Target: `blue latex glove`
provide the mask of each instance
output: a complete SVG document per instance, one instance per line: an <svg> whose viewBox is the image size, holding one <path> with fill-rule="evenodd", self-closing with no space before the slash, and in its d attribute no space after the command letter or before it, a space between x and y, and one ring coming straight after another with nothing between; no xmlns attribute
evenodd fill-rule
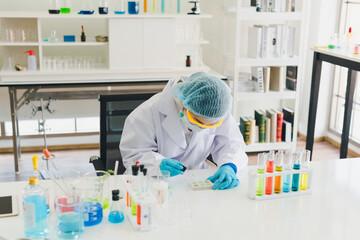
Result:
<svg viewBox="0 0 360 240"><path fill-rule="evenodd" d="M227 165L222 165L215 174L207 179L214 183L213 188L214 190L218 189L221 190L233 188L239 185L239 180L236 175L234 170L231 166Z"/></svg>
<svg viewBox="0 0 360 240"><path fill-rule="evenodd" d="M179 161L172 159L163 159L160 164L160 166L159 164L160 170L165 170L170 172L170 177L172 177L180 174L184 174L183 170L182 172L183 166Z"/></svg>

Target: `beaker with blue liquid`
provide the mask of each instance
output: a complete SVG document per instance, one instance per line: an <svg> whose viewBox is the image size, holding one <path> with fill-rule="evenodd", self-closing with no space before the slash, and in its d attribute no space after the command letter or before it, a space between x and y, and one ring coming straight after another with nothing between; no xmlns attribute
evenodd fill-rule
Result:
<svg viewBox="0 0 360 240"><path fill-rule="evenodd" d="M102 171L96 171L87 173L74 184L75 188L75 193L78 194L81 198L84 217L84 226L93 226L98 224L102 221L103 217L103 210L107 208L109 204L109 200L104 195L104 188L108 185L107 181L109 176L109 173Z"/></svg>

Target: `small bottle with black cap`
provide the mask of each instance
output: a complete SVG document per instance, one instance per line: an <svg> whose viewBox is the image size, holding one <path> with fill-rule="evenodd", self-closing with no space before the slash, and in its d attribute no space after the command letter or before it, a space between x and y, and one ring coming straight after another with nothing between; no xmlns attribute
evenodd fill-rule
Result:
<svg viewBox="0 0 360 240"><path fill-rule="evenodd" d="M138 181L137 177L139 172L139 167L140 169L139 165L132 165L132 171L133 179L131 184L135 187L135 190L137 190L139 181ZM136 216L136 206L132 199L131 201L131 209L132 215Z"/></svg>
<svg viewBox="0 0 360 240"><path fill-rule="evenodd" d="M112 191L112 199L113 201L111 206L110 211L108 218L109 222L114 223L120 223L124 221L124 215L121 209L119 199L121 198L119 197L120 191L117 189Z"/></svg>

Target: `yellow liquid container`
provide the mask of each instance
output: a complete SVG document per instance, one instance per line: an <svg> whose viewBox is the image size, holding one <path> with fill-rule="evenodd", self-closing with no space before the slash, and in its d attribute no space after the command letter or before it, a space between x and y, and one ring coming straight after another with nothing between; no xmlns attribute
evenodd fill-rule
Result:
<svg viewBox="0 0 360 240"><path fill-rule="evenodd" d="M308 180L308 174L306 173L302 173L301 176L300 186L300 190L307 190Z"/></svg>
<svg viewBox="0 0 360 240"><path fill-rule="evenodd" d="M277 194L281 193L281 188L282 182L281 180L282 176L276 176L275 179L274 193ZM275 171L278 172L282 172L282 166L276 166Z"/></svg>
<svg viewBox="0 0 360 240"><path fill-rule="evenodd" d="M262 196L264 191L264 180L266 179L262 178L257 178L256 193L257 196ZM266 173L265 172L265 170L263 169L259 169L258 168L257 173L262 174Z"/></svg>

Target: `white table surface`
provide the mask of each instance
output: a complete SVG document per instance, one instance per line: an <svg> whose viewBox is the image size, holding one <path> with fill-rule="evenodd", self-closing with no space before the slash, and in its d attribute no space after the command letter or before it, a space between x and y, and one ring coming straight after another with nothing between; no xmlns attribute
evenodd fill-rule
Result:
<svg viewBox="0 0 360 240"><path fill-rule="evenodd" d="M174 239L225 239L299 239L303 240L310 239L338 240L353 239L359 239L360 207L360 159L343 159L312 162L314 171L312 187L313 194L298 197L258 201L247 198L247 175L243 178L239 187L235 189L222 191L205 190L199 191L192 191L188 186L188 181L185 176L176 177L171 180L176 201L184 201L191 207L193 217L189 222L175 225L160 226L151 232L134 232L129 223L118 225L110 224L105 218L101 224L91 227L86 227L82 239L125 239L129 240ZM0 218L0 236L6 239L17 239L24 238L22 212L18 217ZM13 193L19 194L27 182L12 182L10 183L0 183L0 196ZM205 170L196 173L205 176L211 174ZM50 239L57 238L50 235Z"/></svg>
<svg viewBox="0 0 360 240"><path fill-rule="evenodd" d="M351 61L358 62L360 63L360 55L358 54L353 54L353 50L355 49L346 50L348 49L322 49L310 48L315 52L325 54L336 57L349 60Z"/></svg>

